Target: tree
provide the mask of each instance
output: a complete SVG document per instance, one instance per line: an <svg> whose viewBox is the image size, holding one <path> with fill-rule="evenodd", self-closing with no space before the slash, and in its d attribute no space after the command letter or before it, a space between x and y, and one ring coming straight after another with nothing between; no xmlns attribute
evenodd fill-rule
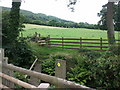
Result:
<svg viewBox="0 0 120 90"><path fill-rule="evenodd" d="M114 45L115 43L114 29L113 18L113 6L114 2L108 2L107 7L107 29L108 41L109 45Z"/></svg>
<svg viewBox="0 0 120 90"><path fill-rule="evenodd" d="M120 2L119 0L117 7L117 14L116 12L117 16L116 14L116 20L115 25L116 29L120 31Z"/></svg>
<svg viewBox="0 0 120 90"><path fill-rule="evenodd" d="M107 30L107 3L105 6L104 4L102 9L98 14L98 16L101 17L100 21L98 23L99 28L102 30ZM119 23L119 19L118 19L120 16L119 12L120 14L120 8L119 4L117 5L118 4L114 4L113 7L113 11L114 15L113 13L114 24L115 28L114 26L115 30L116 31L120 31L119 25L120 27Z"/></svg>
<svg viewBox="0 0 120 90"><path fill-rule="evenodd" d="M10 14L10 28L12 31L11 32L11 36L10 34L12 41L16 39L19 35L19 34L20 28L19 30L20 26L20 23L19 25L20 19L20 13L19 15L20 12L21 0L17 0L17 3L16 0L12 0L12 6Z"/></svg>
<svg viewBox="0 0 120 90"><path fill-rule="evenodd" d="M12 5L11 11L10 12L6 11L1 12L3 13L2 22L3 20L2 27L3 25L2 30L3 28L2 36L3 38L2 39L3 43L1 44L5 45L3 47L5 50L5 57L6 55L9 59L9 62L18 66L27 68L27 66L28 68L30 64L31 65L33 59L34 61L34 56L30 48L26 42L25 42L24 38L18 38L19 34L19 33L22 29L23 25L22 21L23 17L20 18L20 14L19 14L21 2L14 2L17 1L22 1L20 0L13 0Z"/></svg>
<svg viewBox="0 0 120 90"><path fill-rule="evenodd" d="M22 30L23 25L22 24L21 22L20 24L20 14L19 16L21 2L20 1L22 0L17 0L18 1L20 2L15 2L16 0L14 0L12 2L12 7L10 13L7 11L3 11L2 14L3 12L2 23L2 37L3 43L2 41L3 48L8 47L14 43L16 42L17 38L19 35L19 31Z"/></svg>

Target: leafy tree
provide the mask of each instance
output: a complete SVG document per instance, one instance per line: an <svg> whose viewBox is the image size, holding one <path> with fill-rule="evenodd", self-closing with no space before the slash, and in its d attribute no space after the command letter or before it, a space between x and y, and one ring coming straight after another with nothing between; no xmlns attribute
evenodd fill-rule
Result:
<svg viewBox="0 0 120 90"><path fill-rule="evenodd" d="M100 21L98 23L99 28L103 30L107 30L107 23L106 25L107 21L106 22L107 18L107 5L103 5L103 6L102 10L98 13L98 16L101 17ZM120 11L120 4L116 5L118 4L114 4L113 6L113 10L114 16L113 17L115 24L114 23L115 29L116 31L120 31L119 25L120 27L119 23L120 13L119 15Z"/></svg>
<svg viewBox="0 0 120 90"><path fill-rule="evenodd" d="M22 29L24 26L23 24L24 18L22 15L20 18L20 14L19 14L21 2L14 2L14 0L13 0L12 5L11 11L10 12L8 11L3 11L2 14L3 14L2 21L3 21L2 26L3 26L2 29L3 30L2 35L3 39L2 37L3 44L2 42L3 47L5 50L5 55L9 58L9 62L15 64L15 65L27 68L31 66L28 66L31 64L31 60L34 60L34 56L33 56L32 52L27 44L23 38L18 38L19 34L19 33Z"/></svg>
<svg viewBox="0 0 120 90"><path fill-rule="evenodd" d="M6 11L1 13L3 13L2 21L3 23L2 22L3 35L2 33L3 41L3 45L2 43L3 47L5 46L8 46L16 42L18 35L19 37L19 32L22 28L20 27L23 27L22 22L20 25L20 15L19 14L21 2L12 2L12 7L10 13Z"/></svg>
<svg viewBox="0 0 120 90"><path fill-rule="evenodd" d="M19 30L20 24L19 26L20 18L20 13L19 15L20 11L21 0L17 1L19 2L14 2L14 0L13 0L12 5L12 7L10 13L10 30L12 30L10 34L11 34L10 37L11 35L11 39L12 41L16 39L19 35L19 34L20 28Z"/></svg>
<svg viewBox="0 0 120 90"><path fill-rule="evenodd" d="M116 30L119 30L120 32L120 2L119 0L117 7L116 19L115 26Z"/></svg>

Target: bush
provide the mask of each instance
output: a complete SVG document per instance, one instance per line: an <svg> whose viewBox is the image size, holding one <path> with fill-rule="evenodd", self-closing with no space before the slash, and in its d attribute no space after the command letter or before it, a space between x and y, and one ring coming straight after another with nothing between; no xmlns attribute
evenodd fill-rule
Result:
<svg viewBox="0 0 120 90"><path fill-rule="evenodd" d="M92 88L101 89L108 89L112 90L113 89L120 88L120 78L119 80L120 74L120 60L118 59L120 56L113 54L113 52L109 51L98 53L100 52L88 51L87 52L81 53L62 53L58 53L52 54L49 58L44 61L43 62L43 72L50 75L55 75L55 60L58 59L66 60L67 64L67 80L73 81L80 84L85 85Z"/></svg>
<svg viewBox="0 0 120 90"><path fill-rule="evenodd" d="M112 52L116 55L120 55L120 45L117 45L112 48Z"/></svg>
<svg viewBox="0 0 120 90"><path fill-rule="evenodd" d="M119 68L120 64L120 59L119 61L118 57L110 57L106 59L105 58L101 58L97 59L97 60L90 69L91 69L90 72L91 70L91 75L92 83L90 83L90 87L91 86L99 88L112 89L120 88L120 78L119 80L120 74L120 66Z"/></svg>
<svg viewBox="0 0 120 90"><path fill-rule="evenodd" d="M80 49L79 50L78 52L80 53L89 52L92 50L82 48Z"/></svg>
<svg viewBox="0 0 120 90"><path fill-rule="evenodd" d="M43 73L54 76L55 74L55 61L51 59L47 59L43 61L42 64L42 73Z"/></svg>
<svg viewBox="0 0 120 90"><path fill-rule="evenodd" d="M5 53L6 55L9 59L9 63L11 63L17 66L19 66L25 68L30 68L30 66L35 58L35 57L32 52L30 48L24 40L18 40L20 41L15 41L17 42L13 44L8 46L8 47L5 48Z"/></svg>
<svg viewBox="0 0 120 90"><path fill-rule="evenodd" d="M88 51L90 52L85 52L84 55L85 55L90 59L95 59L100 57L102 55L98 52L94 51Z"/></svg>

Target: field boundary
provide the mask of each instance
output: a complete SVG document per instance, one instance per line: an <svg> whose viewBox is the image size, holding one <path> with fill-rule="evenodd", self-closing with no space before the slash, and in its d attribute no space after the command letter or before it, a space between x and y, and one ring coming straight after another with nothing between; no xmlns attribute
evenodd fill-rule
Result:
<svg viewBox="0 0 120 90"><path fill-rule="evenodd" d="M65 37L59 38L51 38L50 35L49 35L46 42L47 42L48 47L53 47L65 49L79 49L84 48L97 51L104 51L109 50L108 40L106 39L101 39L103 38L97 39L85 39L81 37L79 38L63 38ZM116 40L116 43L119 44L120 44L119 42L120 40Z"/></svg>

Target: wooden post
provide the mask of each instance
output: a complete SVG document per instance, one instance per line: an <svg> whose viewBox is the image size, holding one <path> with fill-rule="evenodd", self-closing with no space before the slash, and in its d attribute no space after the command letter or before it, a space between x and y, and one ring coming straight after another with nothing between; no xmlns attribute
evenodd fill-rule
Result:
<svg viewBox="0 0 120 90"><path fill-rule="evenodd" d="M41 40L41 36L42 35L38 34L39 38L39 40Z"/></svg>
<svg viewBox="0 0 120 90"><path fill-rule="evenodd" d="M62 36L62 49L64 49L64 38Z"/></svg>
<svg viewBox="0 0 120 90"><path fill-rule="evenodd" d="M100 38L100 50L102 50L102 38Z"/></svg>
<svg viewBox="0 0 120 90"><path fill-rule="evenodd" d="M65 60L61 60L57 59L56 61L55 68L55 76L61 78L65 79L66 77L66 61Z"/></svg>
<svg viewBox="0 0 120 90"><path fill-rule="evenodd" d="M37 32L35 32L35 42L37 42L38 41Z"/></svg>
<svg viewBox="0 0 120 90"><path fill-rule="evenodd" d="M0 72L2 72L2 63L4 55L4 51L1 47L0 49L0 65L1 63L0 68ZM0 84L2 84L2 78L0 76Z"/></svg>
<svg viewBox="0 0 120 90"><path fill-rule="evenodd" d="M50 35L48 35L47 41L47 45L50 49Z"/></svg>
<svg viewBox="0 0 120 90"><path fill-rule="evenodd" d="M14 71L6 68L4 67L3 66L3 71L2 72L10 76L14 77ZM3 85L5 85L9 87L10 88L14 88L14 83L5 79L2 79L3 83ZM6 57L4 57L3 61L4 62L2 63L7 65L8 63L8 58Z"/></svg>
<svg viewBox="0 0 120 90"><path fill-rule="evenodd" d="M36 78L31 76L29 82L31 84L37 86L39 85L41 81L39 80L41 79ZM36 63L34 69L34 71L39 72L41 72L41 64L40 63Z"/></svg>
<svg viewBox="0 0 120 90"><path fill-rule="evenodd" d="M64 60L58 60L60 59L56 60L55 67L55 76L60 78L65 79L66 77L66 61ZM59 86L59 81L57 87L56 85L57 88L61 88L63 87ZM60 89L58 89L58 90L59 90Z"/></svg>
<svg viewBox="0 0 120 90"><path fill-rule="evenodd" d="M82 37L80 37L80 48L82 48Z"/></svg>

